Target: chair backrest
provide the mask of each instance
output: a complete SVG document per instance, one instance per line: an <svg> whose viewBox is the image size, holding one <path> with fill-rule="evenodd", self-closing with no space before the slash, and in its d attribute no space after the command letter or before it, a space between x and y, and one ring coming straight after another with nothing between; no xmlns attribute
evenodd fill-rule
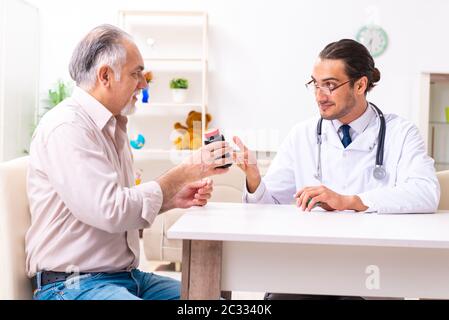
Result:
<svg viewBox="0 0 449 320"><path fill-rule="evenodd" d="M232 202L241 203L244 185L246 178L244 174L237 166L233 165L230 169L228 173L221 175L211 177L214 182L214 190L212 194L211 202Z"/></svg>
<svg viewBox="0 0 449 320"><path fill-rule="evenodd" d="M210 200L212 202L242 202L242 196L245 180L245 176L241 170L234 165L231 168L229 172L225 174L211 177L214 181L214 191ZM155 180L170 169L174 167L176 163L167 158L153 159L146 158L143 156L134 158L134 168L142 170L142 181L148 181Z"/></svg>
<svg viewBox="0 0 449 320"><path fill-rule="evenodd" d="M438 209L441 210L449 210L449 170L445 170L447 171L443 171L437 172L437 177L439 181L441 190L441 194L440 201Z"/></svg>
<svg viewBox="0 0 449 320"><path fill-rule="evenodd" d="M0 300L29 299L32 297L31 283L27 276L25 268L25 235L30 225L31 220L26 189L26 177L29 159L28 157L24 157L0 164L0 278Z"/></svg>

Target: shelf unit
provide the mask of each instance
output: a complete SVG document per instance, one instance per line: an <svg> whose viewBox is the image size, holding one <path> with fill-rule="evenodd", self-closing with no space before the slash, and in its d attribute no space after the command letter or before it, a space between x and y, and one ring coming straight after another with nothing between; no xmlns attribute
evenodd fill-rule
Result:
<svg viewBox="0 0 449 320"><path fill-rule="evenodd" d="M208 15L204 12L131 11L119 11L119 26L132 35L143 56L146 69L153 71L154 79L150 84L149 92L150 98L149 103L137 102L137 112L129 118L128 131L131 139L141 133L146 139L146 146L141 150L133 150L136 157L144 157L151 159L169 158L175 148L173 143L176 133L173 127L176 122L184 123L189 111L194 110L202 113L202 129L204 133L208 99ZM174 78L186 78L189 82L188 98L185 103L172 103L169 81ZM187 152L181 152L183 156Z"/></svg>
<svg viewBox="0 0 449 320"><path fill-rule="evenodd" d="M426 127L428 151L429 155L435 160L435 166L437 171L445 170L449 170L449 122L447 122L445 114L445 108L449 107L449 73L438 73L427 73L423 74L422 85L423 89L423 105L422 109L424 113L421 120L425 123Z"/></svg>

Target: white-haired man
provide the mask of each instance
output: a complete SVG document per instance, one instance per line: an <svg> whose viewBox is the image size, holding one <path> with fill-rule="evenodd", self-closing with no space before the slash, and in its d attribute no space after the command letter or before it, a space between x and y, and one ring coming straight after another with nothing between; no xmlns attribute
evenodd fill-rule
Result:
<svg viewBox="0 0 449 320"><path fill-rule="evenodd" d="M224 141L211 144L195 152L181 164L154 181L135 186L132 165L132 157L126 132L127 116L134 108L138 93L147 85L143 76L144 64L141 54L129 35L118 28L108 25L102 25L92 30L77 46L70 63L70 74L77 84L72 96L46 114L35 132L31 146L28 179L28 194L32 219L32 224L26 236L27 271L35 287L34 298L40 300L77 299L82 300L127 299L180 299L180 283L176 280L137 270L139 255L138 230L149 227L157 215L171 209L206 205L213 189L211 180L206 177L227 172L219 167L233 160L221 157L232 150Z"/></svg>

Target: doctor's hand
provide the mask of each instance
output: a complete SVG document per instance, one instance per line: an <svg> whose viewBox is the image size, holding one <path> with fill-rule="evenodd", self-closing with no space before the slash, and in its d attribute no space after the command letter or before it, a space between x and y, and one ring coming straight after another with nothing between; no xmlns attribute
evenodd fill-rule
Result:
<svg viewBox="0 0 449 320"><path fill-rule="evenodd" d="M303 210L309 212L317 205L328 211L333 211L337 210L340 211L347 210L364 211L368 209L368 207L364 205L359 196L341 195L324 186L315 186L313 187L306 187L296 193L294 198L297 198L297 206Z"/></svg>
<svg viewBox="0 0 449 320"><path fill-rule="evenodd" d="M247 178L247 188L250 193L254 193L257 189L261 182L261 177L259 169L257 165L257 159L254 153L249 150L243 143L240 138L234 136L233 140L240 150L233 152L233 159L235 163L245 174Z"/></svg>
<svg viewBox="0 0 449 320"><path fill-rule="evenodd" d="M213 190L213 181L208 178L200 181L194 182L186 185L175 194L173 196L170 200L165 202L161 211L164 212L175 208L179 208L184 209L189 208L193 206L205 206L210 198Z"/></svg>

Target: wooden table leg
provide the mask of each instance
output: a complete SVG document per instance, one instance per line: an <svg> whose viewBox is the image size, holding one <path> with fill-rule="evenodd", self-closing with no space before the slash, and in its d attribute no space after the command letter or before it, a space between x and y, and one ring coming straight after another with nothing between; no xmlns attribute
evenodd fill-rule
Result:
<svg viewBox="0 0 449 320"><path fill-rule="evenodd" d="M182 286L181 291L181 299L184 300L188 300L189 298L189 289L190 267L190 257L191 241L189 240L183 240L182 257L182 267L181 272L182 270L181 283Z"/></svg>
<svg viewBox="0 0 449 320"><path fill-rule="evenodd" d="M182 283L182 287L181 298L185 300L217 300L220 298L221 290L222 252L222 242L212 241L183 240Z"/></svg>
<svg viewBox="0 0 449 320"><path fill-rule="evenodd" d="M221 297L226 300L232 300L232 291L222 291L221 293Z"/></svg>

